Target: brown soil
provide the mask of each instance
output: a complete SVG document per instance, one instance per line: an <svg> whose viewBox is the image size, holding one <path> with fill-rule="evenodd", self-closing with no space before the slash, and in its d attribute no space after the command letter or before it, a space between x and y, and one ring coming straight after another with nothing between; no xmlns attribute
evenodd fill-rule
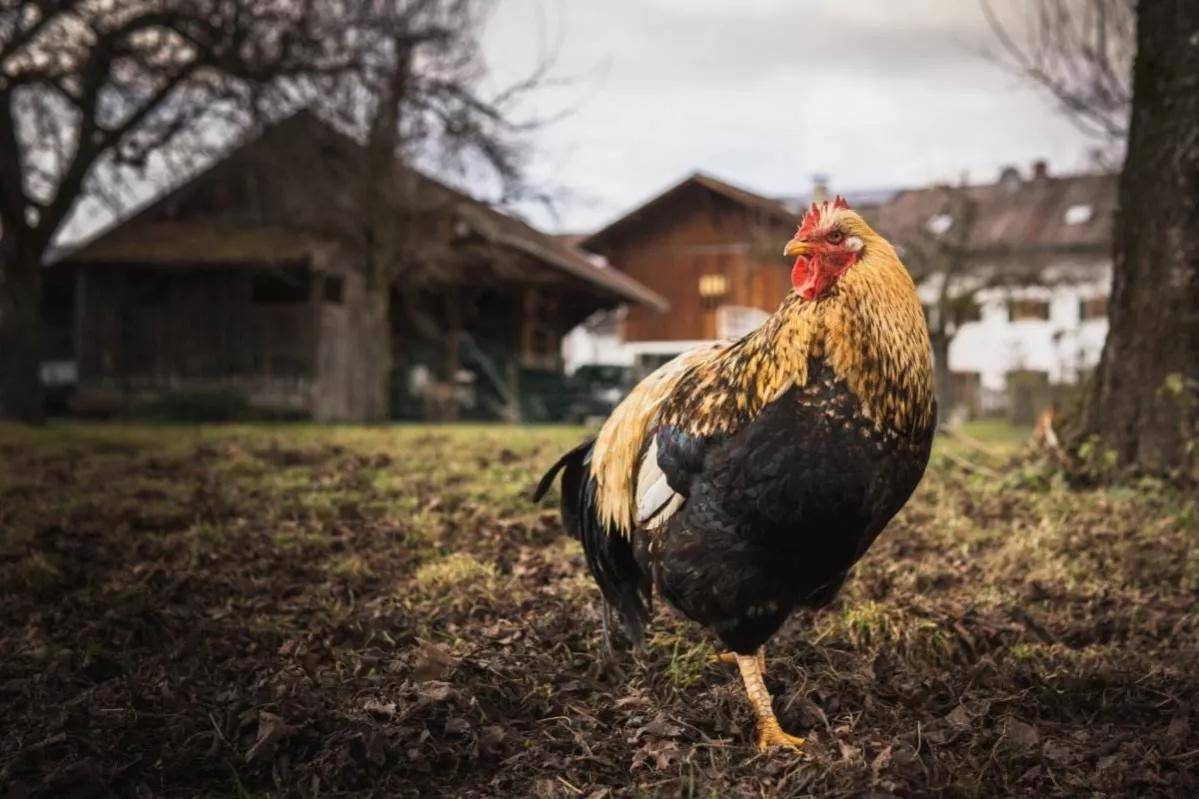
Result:
<svg viewBox="0 0 1199 799"><path fill-rule="evenodd" d="M554 512L530 506L526 497L538 474L580 431L501 428L316 429L303 426L211 429L68 426L33 432L0 428L0 795L12 796L915 796L1199 796L1199 523L1195 500L1158 484L1082 492L1066 490L1035 466L989 461L1003 479L972 473L938 456L919 493L867 556L836 606L816 616L793 618L768 648L769 680L784 727L810 738L805 755L756 752L749 709L734 669L714 662L710 636L660 608L646 650L603 655L597 597L576 544L561 537Z"/></svg>

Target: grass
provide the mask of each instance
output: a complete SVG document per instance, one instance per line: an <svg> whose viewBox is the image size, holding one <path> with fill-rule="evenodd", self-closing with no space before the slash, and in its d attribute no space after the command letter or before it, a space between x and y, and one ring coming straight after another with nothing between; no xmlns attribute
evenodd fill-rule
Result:
<svg viewBox="0 0 1199 799"><path fill-rule="evenodd" d="M805 758L753 750L752 721L735 669L714 662L714 640L667 609L658 608L645 650L604 655L597 597L577 544L562 537L553 504L535 508L527 498L540 472L587 432L579 428L476 426L321 427L303 424L204 426L54 424L39 430L0 426L0 780L12 795L56 796L101 789L118 795L225 796L333 795L708 796L815 795L1199 795L1199 681L1193 665L1199 653L1199 513L1195 499L1159 482L1074 492L1022 453L1026 432L986 422L941 439L920 490L859 565L838 602L823 613L792 618L768 648L769 680L783 724L810 739Z"/></svg>

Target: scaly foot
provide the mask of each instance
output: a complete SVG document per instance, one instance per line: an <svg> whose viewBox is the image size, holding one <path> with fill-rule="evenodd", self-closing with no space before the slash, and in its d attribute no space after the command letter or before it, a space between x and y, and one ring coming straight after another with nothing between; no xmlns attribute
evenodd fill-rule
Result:
<svg viewBox="0 0 1199 799"><path fill-rule="evenodd" d="M757 747L760 752L764 752L773 747L782 747L791 749L797 752L801 751L806 739L784 732L778 724L767 723L759 725L757 737Z"/></svg>
<svg viewBox="0 0 1199 799"><path fill-rule="evenodd" d="M757 719L757 744L759 751L763 752L772 747L784 747L799 752L806 739L788 734L782 730L773 711L771 698L766 688L763 677L764 667L764 651L760 649L755 655L736 655L735 660L743 678L748 697Z"/></svg>

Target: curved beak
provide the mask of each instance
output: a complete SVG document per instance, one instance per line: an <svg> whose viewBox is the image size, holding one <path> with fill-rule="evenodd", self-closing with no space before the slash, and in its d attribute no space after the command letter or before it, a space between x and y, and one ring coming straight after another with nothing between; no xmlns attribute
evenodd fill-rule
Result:
<svg viewBox="0 0 1199 799"><path fill-rule="evenodd" d="M798 238L794 238L786 244L783 253L784 257L802 256L807 254L813 249L809 243Z"/></svg>

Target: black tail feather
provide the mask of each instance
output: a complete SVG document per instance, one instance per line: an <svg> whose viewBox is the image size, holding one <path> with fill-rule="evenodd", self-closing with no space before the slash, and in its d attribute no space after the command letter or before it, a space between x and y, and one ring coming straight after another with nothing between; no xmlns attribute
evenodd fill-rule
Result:
<svg viewBox="0 0 1199 799"><path fill-rule="evenodd" d="M583 458L587 455L594 443L594 439L589 439L560 457L541 478L532 496L532 500L535 504L540 501L548 491L560 471L564 468L576 461L581 465Z"/></svg>
<svg viewBox="0 0 1199 799"><path fill-rule="evenodd" d="M576 539L581 539L579 519L579 505L580 487L586 470L584 461L590 454L594 439L583 442L577 447L564 454L546 473L541 479L533 495L533 502L539 502L549 490L558 474L562 472L560 511L564 527L570 536Z"/></svg>
<svg viewBox="0 0 1199 799"><path fill-rule="evenodd" d="M644 629L650 618L652 590L648 575L637 562L630 537L605 527L598 516L597 484L589 469L594 441L591 440L568 452L554 464L541 480L534 494L534 501L540 500L561 471L561 514L564 527L571 536L581 541L589 570L601 590L605 601L617 609L626 633L635 645L640 646L644 640Z"/></svg>

